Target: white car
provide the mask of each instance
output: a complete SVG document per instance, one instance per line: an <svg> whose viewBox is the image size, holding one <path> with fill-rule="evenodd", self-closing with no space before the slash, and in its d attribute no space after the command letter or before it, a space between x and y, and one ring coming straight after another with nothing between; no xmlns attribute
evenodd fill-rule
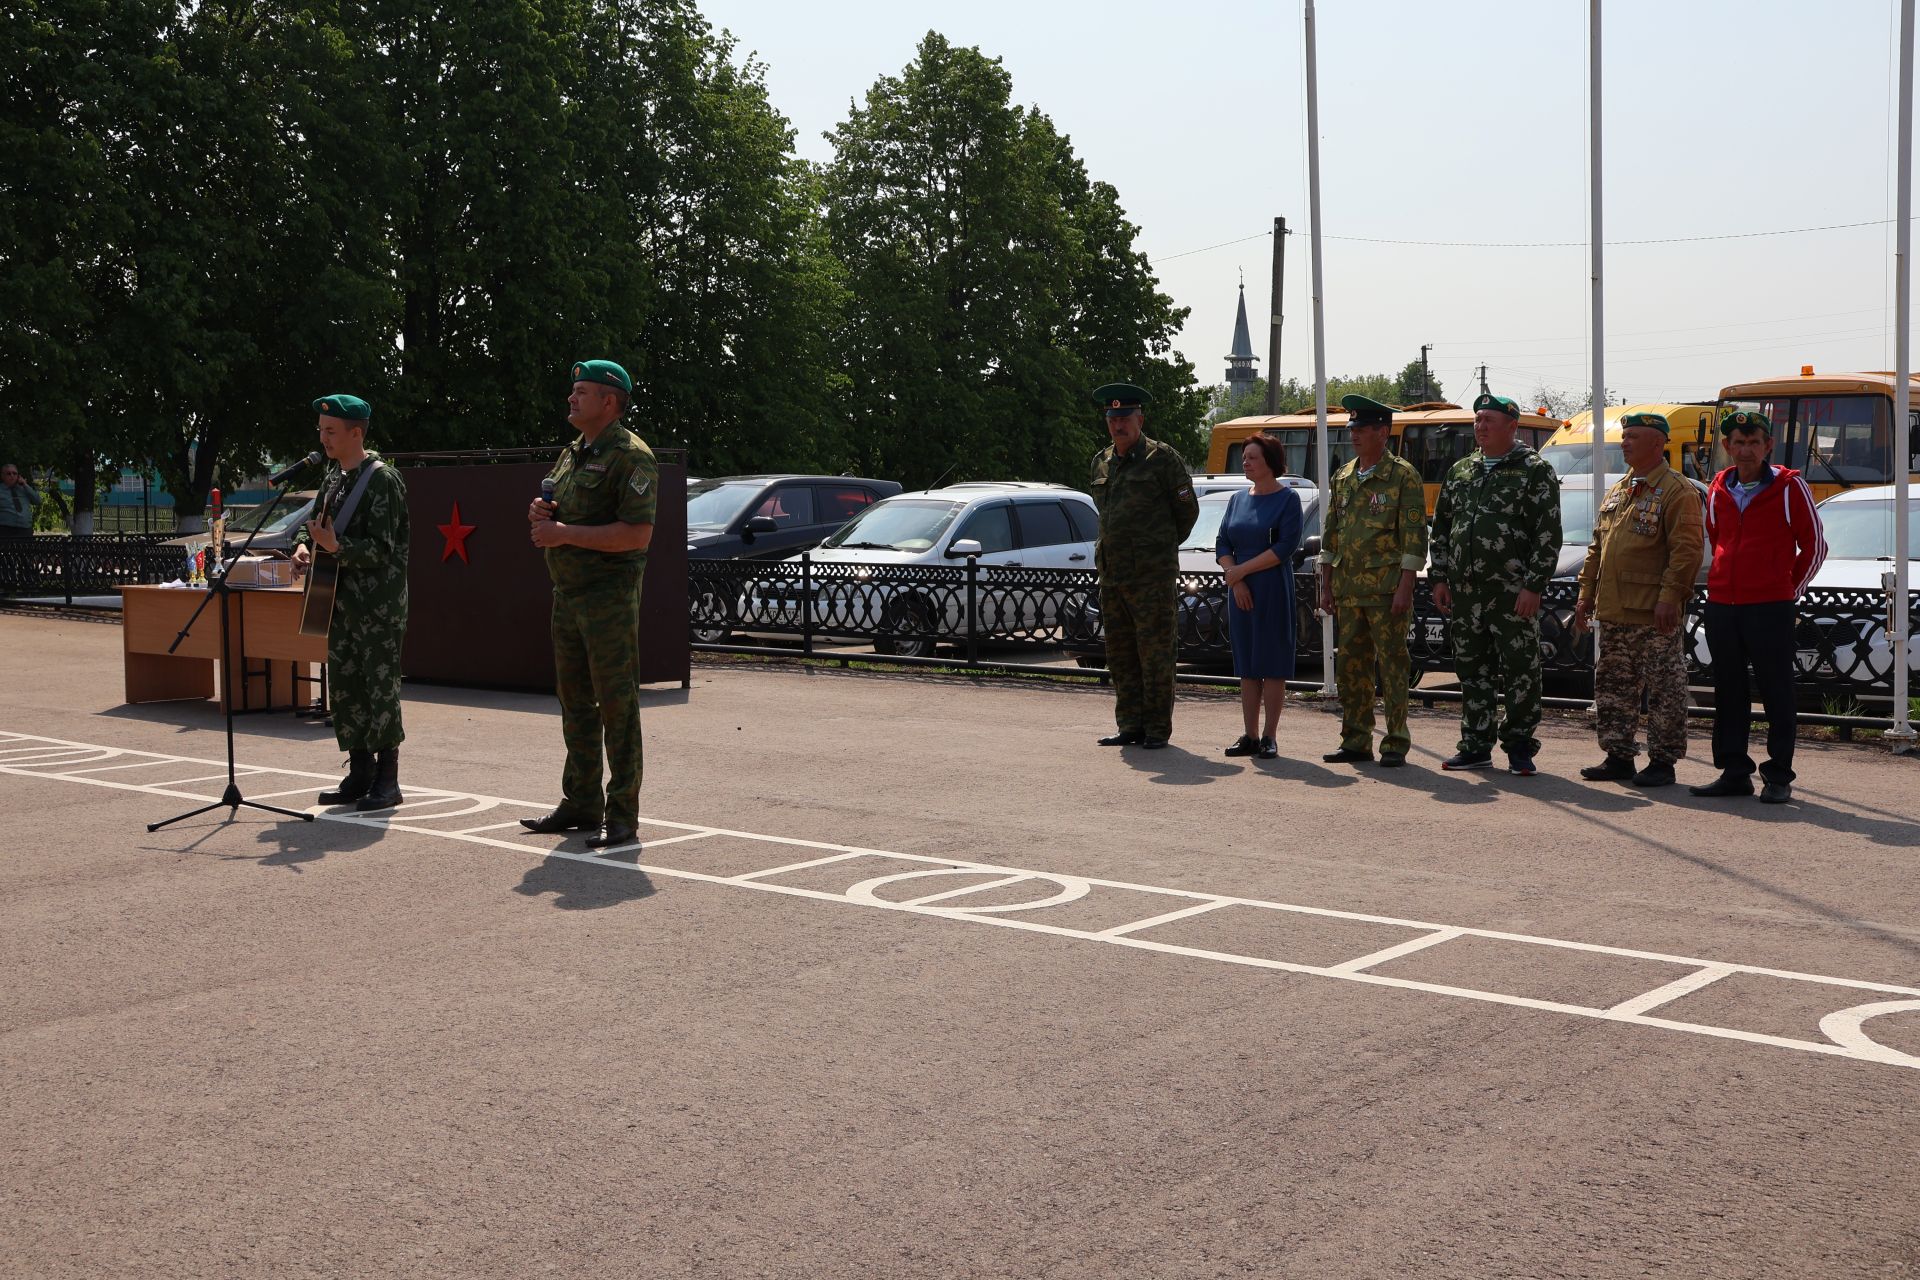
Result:
<svg viewBox="0 0 1920 1280"><path fill-rule="evenodd" d="M1889 485L1850 489L1832 495L1818 505L1828 546L1828 557L1812 579L1798 609L1798 668L1803 677L1838 680L1884 695L1891 685L1892 670L1886 626L1888 609L1881 578L1895 568L1893 546L1896 488ZM1920 586L1920 497L1909 494L1908 551L1910 590ZM1837 611L1833 597L1822 597L1822 591L1871 592L1877 599L1870 606ZM1920 691L1920 639L1908 636L1908 666Z"/></svg>
<svg viewBox="0 0 1920 1280"><path fill-rule="evenodd" d="M879 653L929 656L937 642L965 641L969 595L964 576L950 572L976 560L981 570L973 597L978 635L1020 638L1056 625L1064 592L1056 587L1021 588L1016 579L1023 570L1092 570L1098 514L1089 495L1063 486L1030 482L969 482L936 490L899 494L874 503L826 539L811 554L812 626L822 634L871 636ZM756 623L783 630L801 627L807 584L791 572L786 575L749 582L739 601L744 630L753 630Z"/></svg>

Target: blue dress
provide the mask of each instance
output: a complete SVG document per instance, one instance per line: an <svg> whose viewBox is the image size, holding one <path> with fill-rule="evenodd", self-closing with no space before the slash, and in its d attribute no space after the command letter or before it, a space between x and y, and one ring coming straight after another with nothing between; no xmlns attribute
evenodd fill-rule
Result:
<svg viewBox="0 0 1920 1280"><path fill-rule="evenodd" d="M1301 540L1303 523L1302 502L1291 488L1259 496L1248 490L1232 495L1222 520L1215 548L1216 556L1231 554L1236 564L1244 564L1270 549L1281 559L1278 567L1254 573L1242 581L1252 590L1253 609L1244 611L1234 604L1229 590L1226 605L1235 674L1243 678L1275 679L1292 677L1295 669L1295 597L1293 560Z"/></svg>

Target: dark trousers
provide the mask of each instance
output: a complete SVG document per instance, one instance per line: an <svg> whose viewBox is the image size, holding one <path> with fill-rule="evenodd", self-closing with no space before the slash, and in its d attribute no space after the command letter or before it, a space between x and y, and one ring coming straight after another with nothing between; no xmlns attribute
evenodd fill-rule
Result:
<svg viewBox="0 0 1920 1280"><path fill-rule="evenodd" d="M1792 767L1797 719L1794 694L1795 612L1792 601L1742 605L1706 604L1704 618L1706 637L1711 657L1715 696L1713 763L1724 773L1749 778L1756 768L1748 747L1754 685L1768 720L1767 745L1769 759L1758 768L1765 781L1787 783L1796 778Z"/></svg>

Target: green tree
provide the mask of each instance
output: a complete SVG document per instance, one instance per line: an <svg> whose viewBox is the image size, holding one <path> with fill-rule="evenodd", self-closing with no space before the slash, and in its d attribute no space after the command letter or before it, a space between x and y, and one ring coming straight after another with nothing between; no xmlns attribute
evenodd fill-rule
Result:
<svg viewBox="0 0 1920 1280"><path fill-rule="evenodd" d="M856 466L918 487L945 478L1033 478L1080 484L1104 434L1086 393L1103 380L1132 380L1154 395L1148 430L1197 459L1205 401L1170 342L1185 314L1160 292L1111 186L1090 181L1067 141L1040 112L1011 104L1011 79L998 61L929 32L900 76L882 77L830 136L836 153L825 175L827 238L846 271L847 301L835 339Z"/></svg>
<svg viewBox="0 0 1920 1280"><path fill-rule="evenodd" d="M1408 405L1423 402L1438 402L1446 400L1442 383L1432 373L1430 368L1416 358L1403 367L1396 380L1397 388L1394 403Z"/></svg>

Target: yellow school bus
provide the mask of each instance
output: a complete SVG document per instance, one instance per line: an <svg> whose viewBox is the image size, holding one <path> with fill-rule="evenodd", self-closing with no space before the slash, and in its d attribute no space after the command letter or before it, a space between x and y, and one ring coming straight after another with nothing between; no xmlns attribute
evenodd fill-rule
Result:
<svg viewBox="0 0 1920 1280"><path fill-rule="evenodd" d="M1800 374L1738 384L1721 389L1719 411L1756 410L1766 415L1774 427L1774 462L1800 470L1818 500L1852 487L1893 483L1893 396L1896 375L1885 371L1818 375L1811 366L1803 366ZM1908 473L1920 483L1920 374L1910 375L1911 392ZM1731 464L1719 449L1713 461L1715 470Z"/></svg>
<svg viewBox="0 0 1920 1280"><path fill-rule="evenodd" d="M1408 459L1421 472L1429 516L1437 500L1440 485L1450 465L1474 451L1473 411L1449 402L1436 401L1395 408L1389 448ZM1239 472L1245 440L1259 432L1281 440L1288 473L1315 479L1313 436L1316 418L1312 412L1302 414L1244 417L1216 424L1212 430L1207 469L1209 473ZM1336 470L1354 455L1345 410L1329 407L1328 446L1330 465ZM1539 450L1563 421L1541 413L1523 413L1518 426L1517 440Z"/></svg>
<svg viewBox="0 0 1920 1280"><path fill-rule="evenodd" d="M1707 402L1647 403L1605 407L1603 428L1606 442L1606 473L1624 473L1626 468L1619 451L1621 432L1618 420L1625 414L1654 411L1667 417L1671 429L1667 453L1668 464L1686 476L1708 483L1714 473L1716 406ZM1583 410L1567 421L1540 452L1562 478L1591 475L1591 410Z"/></svg>

